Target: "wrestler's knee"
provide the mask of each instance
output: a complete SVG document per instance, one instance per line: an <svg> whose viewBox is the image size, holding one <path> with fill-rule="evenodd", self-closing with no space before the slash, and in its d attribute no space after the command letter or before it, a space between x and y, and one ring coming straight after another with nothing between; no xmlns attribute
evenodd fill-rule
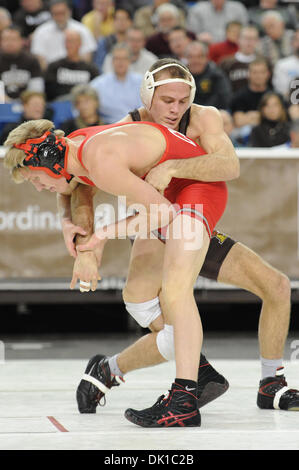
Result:
<svg viewBox="0 0 299 470"><path fill-rule="evenodd" d="M122 295L124 302L144 302L158 296L160 291L160 286L152 285L148 282L142 282L140 279L137 283L132 281L126 283L122 291Z"/></svg>
<svg viewBox="0 0 299 470"><path fill-rule="evenodd" d="M185 280L180 280L174 276L165 278L162 283L162 287L161 291L163 295L163 301L168 308L172 303L185 298L188 296L193 295L193 285L191 281Z"/></svg>
<svg viewBox="0 0 299 470"><path fill-rule="evenodd" d="M126 302L143 302L158 296L161 286L161 282L159 272L149 271L145 273L140 269L135 271L134 273L130 272L127 279L124 287L122 291L123 300Z"/></svg>
<svg viewBox="0 0 299 470"><path fill-rule="evenodd" d="M236 285L253 293L259 297L264 301L281 303L289 301L291 291L290 282L287 276L264 261L261 257L245 246L237 242L232 248L225 259L220 269L218 278L218 282Z"/></svg>
<svg viewBox="0 0 299 470"><path fill-rule="evenodd" d="M124 303L137 303L145 301L150 299L150 297L146 295L140 301L140 293L142 298L142 294L137 287L137 284L132 283L134 282L129 282L127 281L123 289L122 290L122 296Z"/></svg>
<svg viewBox="0 0 299 470"><path fill-rule="evenodd" d="M262 289L264 298L269 298L273 301L281 303L288 302L290 301L291 293L291 287L289 278L281 272L274 269L271 269L265 281Z"/></svg>

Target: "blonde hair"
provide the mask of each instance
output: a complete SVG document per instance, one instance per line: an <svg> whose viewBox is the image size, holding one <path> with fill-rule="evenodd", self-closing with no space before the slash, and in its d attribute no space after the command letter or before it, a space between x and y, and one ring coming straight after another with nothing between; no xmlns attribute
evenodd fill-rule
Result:
<svg viewBox="0 0 299 470"><path fill-rule="evenodd" d="M75 86L71 89L71 99L74 105L76 105L78 98L82 96L88 96L94 99L98 104L99 106L99 98L97 93L94 88L93 88L88 85L84 84L80 84Z"/></svg>
<svg viewBox="0 0 299 470"><path fill-rule="evenodd" d="M24 143L29 139L41 137L45 132L54 128L53 122L45 119L41 119L37 120L31 120L21 124L10 132L4 144L7 149L4 159L4 165L10 172L13 180L17 183L23 183L24 178L20 171L21 167L27 169L24 165L24 160L26 156L25 152L22 150L14 147L14 145ZM64 131L55 129L54 134L60 137L64 136Z"/></svg>
<svg viewBox="0 0 299 470"><path fill-rule="evenodd" d="M29 100L33 97L37 96L41 98L45 101L46 101L46 97L44 93L31 90L24 90L20 95L20 97L22 104L27 104Z"/></svg>

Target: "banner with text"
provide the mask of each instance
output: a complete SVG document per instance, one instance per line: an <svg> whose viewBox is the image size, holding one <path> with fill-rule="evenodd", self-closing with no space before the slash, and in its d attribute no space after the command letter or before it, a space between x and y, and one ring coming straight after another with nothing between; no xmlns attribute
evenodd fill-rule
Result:
<svg viewBox="0 0 299 470"><path fill-rule="evenodd" d="M254 250L268 262L292 278L299 278L298 229L298 206L299 160L284 158L241 159L241 178L228 183L229 197L227 208L217 228ZM72 274L73 260L68 254L65 247L56 206L56 195L46 191L38 192L27 182L17 185L11 181L7 171L0 160L0 237L1 241L0 278L4 279L21 278L70 278ZM131 247L130 240L110 240L106 245L101 272L103 277L126 277ZM111 207L115 210L120 218L125 217L126 209L116 198L100 191L94 198L95 224L101 225L111 222Z"/></svg>

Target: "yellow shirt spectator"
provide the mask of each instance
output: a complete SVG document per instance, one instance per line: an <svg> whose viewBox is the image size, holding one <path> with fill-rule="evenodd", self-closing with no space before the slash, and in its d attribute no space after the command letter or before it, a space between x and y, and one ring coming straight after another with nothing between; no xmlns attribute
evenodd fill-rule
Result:
<svg viewBox="0 0 299 470"><path fill-rule="evenodd" d="M112 0L93 0L93 10L84 15L81 21L85 26L89 29L96 39L102 36L107 36L114 33L114 8Z"/></svg>

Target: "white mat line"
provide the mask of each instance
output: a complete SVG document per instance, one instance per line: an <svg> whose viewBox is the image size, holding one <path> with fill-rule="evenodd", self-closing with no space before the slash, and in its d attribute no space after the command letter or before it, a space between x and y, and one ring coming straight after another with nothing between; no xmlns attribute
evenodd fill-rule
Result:
<svg viewBox="0 0 299 470"><path fill-rule="evenodd" d="M12 431L6 432L1 432L0 430L0 435L1 437L3 436L16 435L39 434L37 435L44 434L58 434L58 431L53 430L55 431L51 432L53 431L32 431L16 432Z"/></svg>
<svg viewBox="0 0 299 470"><path fill-rule="evenodd" d="M227 434L257 434L273 433L278 434L282 433L295 434L299 434L299 430L270 430L266 429L254 430L231 430L224 428L223 429L211 430L200 427L199 429L189 428L166 428L164 429L154 428L150 430L146 430L146 428L140 428L135 430L126 428L126 432L130 434L147 434L151 435L155 434L174 432L179 430L185 433L187 432L192 433L199 432L202 434L216 434L225 432ZM67 433L55 432L55 429L54 432L44 431L10 432L4 433L0 432L1 437L6 435L8 436L12 434L15 436L20 435L40 434L47 435L45 434L61 436L65 435L88 436L105 436L110 434L115 436L115 431L103 431L102 433L93 431L87 432L68 431ZM299 449L299 443L298 446Z"/></svg>

